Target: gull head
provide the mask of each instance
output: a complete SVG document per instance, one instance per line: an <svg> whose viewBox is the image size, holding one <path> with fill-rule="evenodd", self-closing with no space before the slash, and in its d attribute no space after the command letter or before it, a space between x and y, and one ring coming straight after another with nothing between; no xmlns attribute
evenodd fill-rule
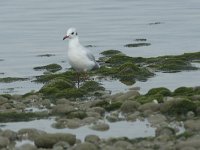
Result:
<svg viewBox="0 0 200 150"><path fill-rule="evenodd" d="M75 28L71 27L73 28L69 28L67 31L67 33L63 38L63 40L68 39L72 39L77 37L78 35L78 34Z"/></svg>

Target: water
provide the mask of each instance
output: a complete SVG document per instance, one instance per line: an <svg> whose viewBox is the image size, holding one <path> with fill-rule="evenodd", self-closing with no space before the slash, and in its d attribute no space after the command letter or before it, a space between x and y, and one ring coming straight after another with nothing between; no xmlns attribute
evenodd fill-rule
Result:
<svg viewBox="0 0 200 150"><path fill-rule="evenodd" d="M79 32L80 39L83 45L95 45L96 47L90 48L97 58L100 52L107 49L118 49L131 56L138 56L147 57L165 55L174 55L181 54L185 52L194 52L200 50L199 40L200 38L199 30L200 22L200 1L198 0L147 0L128 0L124 1L116 0L112 0L108 1L104 0L86 0L82 1L64 0L51 1L47 0L17 0L13 1L0 1L0 60L3 59L0 63L0 77L31 77L42 74L42 72L33 71L33 67L55 63L61 64L65 70L69 66L66 60L66 41L61 41L67 29L72 26L76 27ZM22 83L15 85L0 83L0 93L23 93L31 91L33 89L37 90L42 86L28 82ZM133 41L138 38L146 38L147 42L151 43L151 46L132 48L127 48L122 45L135 42ZM180 85L179 73L174 75L173 85ZM195 79L188 82L184 82L184 84L194 86L199 85ZM51 57L36 57L40 54L56 54ZM196 77L199 73L195 72L190 78ZM168 76L164 75L164 80L168 80ZM159 77L159 73L153 80ZM145 85L138 82L138 85ZM159 87L164 85L155 85ZM152 83L147 81L146 84ZM158 22L158 24L153 23Z"/></svg>
<svg viewBox="0 0 200 150"><path fill-rule="evenodd" d="M150 124L146 119L143 121L138 120L134 122L121 121L113 123L105 122L109 124L110 128L108 131L96 131L89 128L89 126L83 126L76 129L68 129L70 128L58 129L52 128L51 125L56 122L55 121L52 117L51 119L43 119L26 122L20 122L4 123L2 129L4 130L9 129L17 132L21 129L26 128L33 128L51 133L71 133L76 135L76 138L81 139L83 142L86 135L93 134L99 136L100 138L104 138L106 139L112 137L116 137L114 138L121 137L136 138L140 137L144 137L155 136L155 128L150 126Z"/></svg>

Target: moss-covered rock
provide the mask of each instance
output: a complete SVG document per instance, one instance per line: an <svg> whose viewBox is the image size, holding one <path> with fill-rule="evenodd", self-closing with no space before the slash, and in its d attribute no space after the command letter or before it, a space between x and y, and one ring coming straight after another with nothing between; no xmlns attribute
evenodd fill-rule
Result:
<svg viewBox="0 0 200 150"><path fill-rule="evenodd" d="M152 44L148 43L133 43L124 45L126 47L137 47L146 46L150 46Z"/></svg>
<svg viewBox="0 0 200 150"><path fill-rule="evenodd" d="M171 96L171 94L172 94L170 90L164 87L160 87L158 88L154 88L149 90L147 94L146 93L147 96L161 94L159 95L167 96Z"/></svg>
<svg viewBox="0 0 200 150"><path fill-rule="evenodd" d="M6 77L4 78L0 78L0 82L5 83L9 83L19 81L24 81L29 80L29 78L25 78L13 77Z"/></svg>
<svg viewBox="0 0 200 150"><path fill-rule="evenodd" d="M159 94L154 94L156 95L150 95L146 96L144 95L136 97L136 101L142 104L149 103L149 102L153 102L155 100L159 102L159 103L163 102L163 97L164 99L163 95Z"/></svg>
<svg viewBox="0 0 200 150"><path fill-rule="evenodd" d="M198 107L195 102L192 101L188 99L176 99L178 100L173 100L172 102L172 100L164 104L161 109L161 112L166 114L173 115L186 115L187 113L187 112L191 111L196 112L197 107Z"/></svg>
<svg viewBox="0 0 200 150"><path fill-rule="evenodd" d="M105 56L111 56L119 54L123 54L121 51L117 50L107 50L100 53L101 54Z"/></svg>
<svg viewBox="0 0 200 150"><path fill-rule="evenodd" d="M91 92L93 92L101 90L105 90L105 88L103 87L98 83L94 81L88 81L82 84L80 88L76 88L75 83L69 80L65 77L62 77L62 74L61 77L54 78L52 79L48 82L40 89L39 93L42 93L45 97L53 99L58 98L76 98L85 96Z"/></svg>
<svg viewBox="0 0 200 150"><path fill-rule="evenodd" d="M75 81L76 77L76 72L72 71L67 71L63 73L49 74L47 74L39 76L36 76L36 80L34 80L34 82L45 83L49 82L51 80L56 78L60 78L65 79L71 81Z"/></svg>
<svg viewBox="0 0 200 150"><path fill-rule="evenodd" d="M58 143L60 141L65 141L69 143L70 145L74 145L76 141L76 136L71 134L63 133L58 133L54 134L43 134L36 136L38 137L34 139L34 142L37 147L44 148L52 148L54 144Z"/></svg>
<svg viewBox="0 0 200 150"><path fill-rule="evenodd" d="M13 112L9 112L7 113L0 113L0 122L12 122L23 121L27 121L35 119L39 119L48 117L49 115L48 113L40 112L34 113L28 112L30 113L19 113Z"/></svg>
<svg viewBox="0 0 200 150"><path fill-rule="evenodd" d="M200 93L200 88L198 87L195 88L191 87L180 87L176 89L175 89L173 93L174 96L186 96L199 95Z"/></svg>
<svg viewBox="0 0 200 150"><path fill-rule="evenodd" d="M62 67L60 65L56 64L50 64L48 65L36 67L32 68L35 70L46 70L50 72L56 72L62 69Z"/></svg>

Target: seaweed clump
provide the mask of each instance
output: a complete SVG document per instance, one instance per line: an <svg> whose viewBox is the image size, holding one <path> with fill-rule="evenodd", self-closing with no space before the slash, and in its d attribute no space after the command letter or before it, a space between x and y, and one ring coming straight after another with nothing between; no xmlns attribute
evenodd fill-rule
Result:
<svg viewBox="0 0 200 150"><path fill-rule="evenodd" d="M106 64L96 71L96 73L101 75L103 76L107 76L118 79L123 83L127 85L131 85L135 83L136 80L144 81L148 78L154 75L153 73L149 71L146 67L142 67L135 63L134 62L134 58L132 57L127 56L123 54L118 51L114 50L108 50L101 53L108 59L104 59Z"/></svg>
<svg viewBox="0 0 200 150"><path fill-rule="evenodd" d="M35 70L46 70L50 72L54 72L53 73L58 71L62 69L63 68L59 65L57 64L50 64L48 65L36 67L32 68Z"/></svg>

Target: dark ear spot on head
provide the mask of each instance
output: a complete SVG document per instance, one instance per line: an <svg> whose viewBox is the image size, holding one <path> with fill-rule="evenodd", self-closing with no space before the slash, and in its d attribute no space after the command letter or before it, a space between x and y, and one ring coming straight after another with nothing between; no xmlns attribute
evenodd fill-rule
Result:
<svg viewBox="0 0 200 150"><path fill-rule="evenodd" d="M78 35L78 33L76 31L76 35Z"/></svg>

